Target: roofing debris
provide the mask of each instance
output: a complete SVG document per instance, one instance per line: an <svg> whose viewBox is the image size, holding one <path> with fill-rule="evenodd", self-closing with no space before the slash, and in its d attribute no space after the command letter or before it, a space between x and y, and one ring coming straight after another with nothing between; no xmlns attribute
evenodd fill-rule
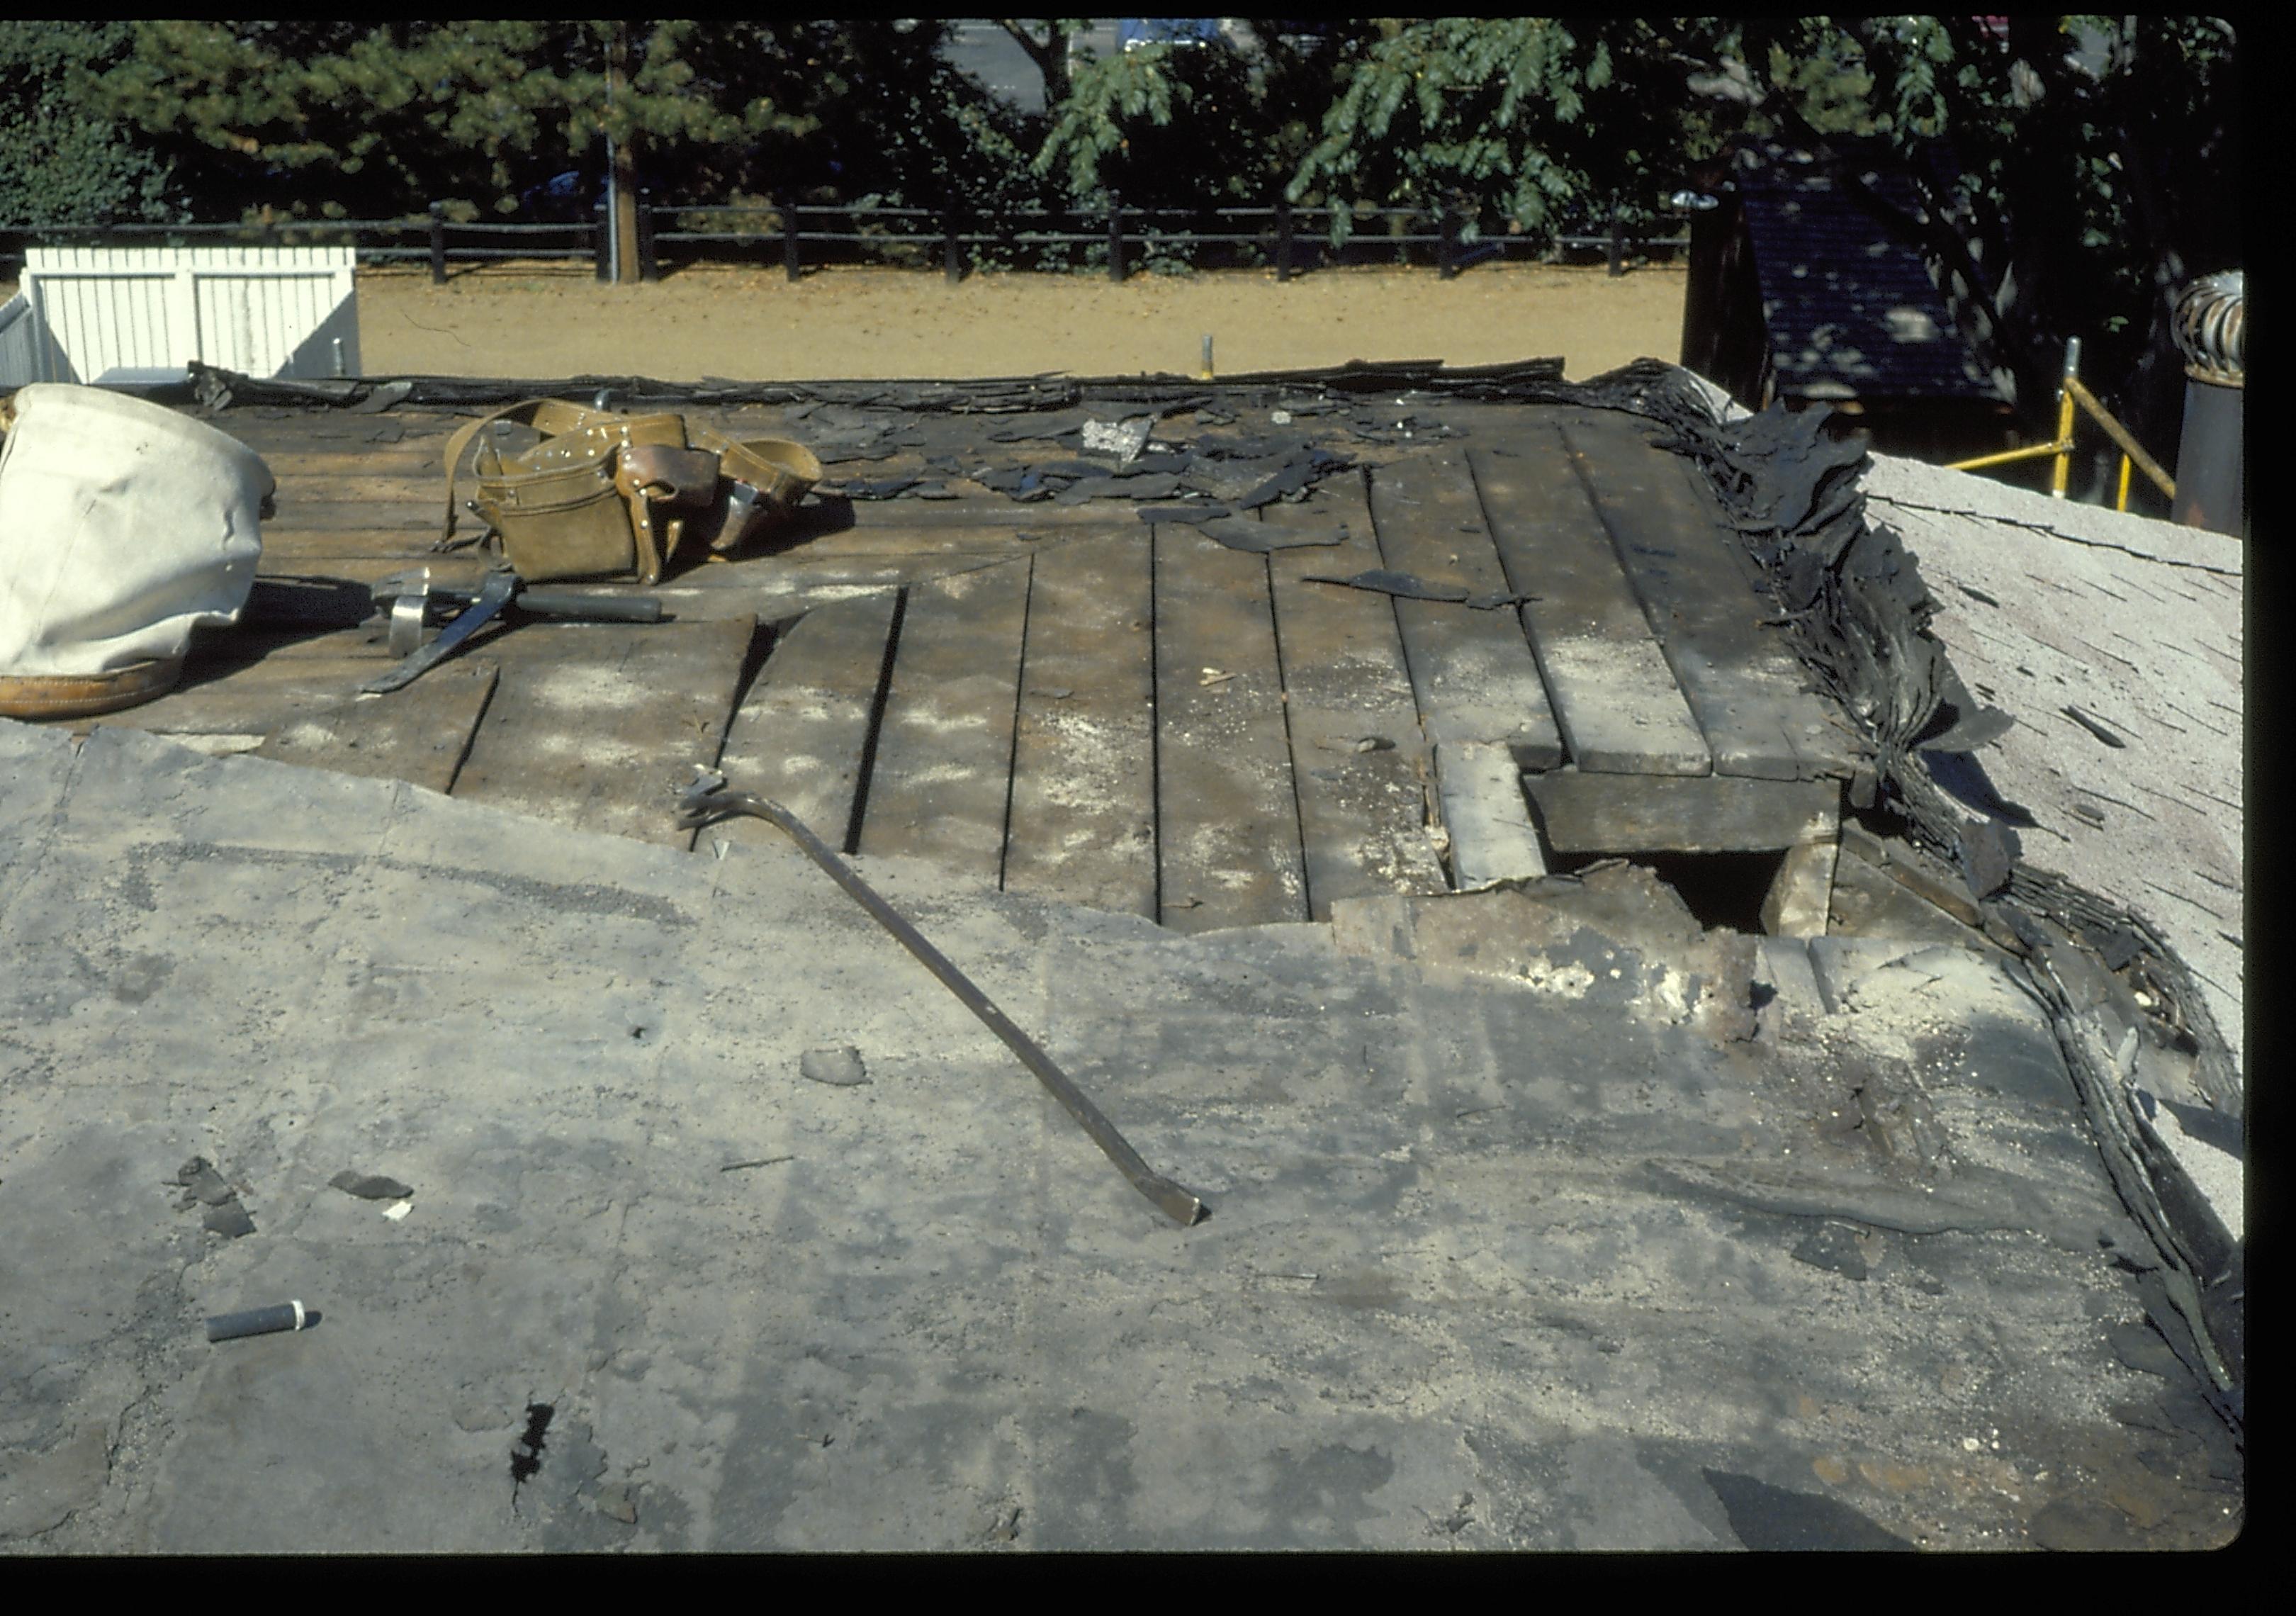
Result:
<svg viewBox="0 0 2296 1616"><path fill-rule="evenodd" d="M1930 625L1938 608L1897 531L1866 521L1865 449L1825 435L1821 413L1784 410L1725 422L1708 395L1671 377L1652 377L1641 404L1675 430L1678 447L1701 459L1736 512L1750 546L1775 578L1811 660L1836 695L1872 728L1881 800L1902 815L1915 841L1959 862L1975 897L1989 904L2045 999L2123 1196L2157 1239L2165 1262L2158 1281L2169 1306L2156 1321L2235 1430L2242 1417L2243 1271L2241 1251L2181 1165L2145 1125L2130 1079L2139 1021L2196 1058L2191 1081L2223 1115L2243 1114L2243 1082L2198 980L2154 924L2128 906L2027 861L2006 823L2017 812L1984 782L1982 766L1969 752L1923 744L1963 728L1997 741L2009 718L1970 695ZM2144 1009L2125 1017L2103 997L2089 939L2106 939ZM1956 808L1954 785L1964 780L1978 821Z"/></svg>

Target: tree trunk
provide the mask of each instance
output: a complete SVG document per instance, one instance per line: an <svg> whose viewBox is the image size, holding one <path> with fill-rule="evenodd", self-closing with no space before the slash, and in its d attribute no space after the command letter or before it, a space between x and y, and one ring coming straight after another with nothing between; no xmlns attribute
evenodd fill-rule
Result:
<svg viewBox="0 0 2296 1616"><path fill-rule="evenodd" d="M610 227L613 233L618 278L623 283L634 283L641 278L641 263L637 226L638 190L636 155L636 131L632 128L622 140L612 143L612 161L615 183L615 204ZM609 105L624 95L628 86L629 39L627 23L617 22L609 47L608 66Z"/></svg>

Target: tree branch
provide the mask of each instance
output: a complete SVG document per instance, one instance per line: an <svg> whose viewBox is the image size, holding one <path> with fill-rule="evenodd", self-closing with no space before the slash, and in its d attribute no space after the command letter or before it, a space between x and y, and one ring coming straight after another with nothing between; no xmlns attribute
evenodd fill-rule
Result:
<svg viewBox="0 0 2296 1616"><path fill-rule="evenodd" d="M1071 88L1069 59L1070 31L1060 19L1029 20L996 18L993 21L1027 53L1041 75L1048 112L1068 100ZM1030 21L1041 21L1048 37L1040 42L1027 27Z"/></svg>

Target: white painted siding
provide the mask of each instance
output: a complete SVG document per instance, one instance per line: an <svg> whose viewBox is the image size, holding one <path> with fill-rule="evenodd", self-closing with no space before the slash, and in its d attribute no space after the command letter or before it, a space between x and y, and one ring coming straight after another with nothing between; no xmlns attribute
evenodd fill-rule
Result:
<svg viewBox="0 0 2296 1616"><path fill-rule="evenodd" d="M352 248L122 248L29 249L23 286L33 319L47 339L32 379L90 383L114 368L181 367L193 359L254 376L327 377L336 374L338 340L343 375L360 373Z"/></svg>

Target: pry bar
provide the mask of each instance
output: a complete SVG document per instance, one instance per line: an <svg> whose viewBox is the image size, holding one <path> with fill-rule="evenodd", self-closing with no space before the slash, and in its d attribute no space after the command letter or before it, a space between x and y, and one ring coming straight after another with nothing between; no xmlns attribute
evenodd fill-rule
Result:
<svg viewBox="0 0 2296 1616"><path fill-rule="evenodd" d="M728 816L742 815L765 819L783 832L989 1028L1041 1081L1137 1190L1183 1227L1194 1224L1207 1213L1204 1202L1193 1191L1155 1173L1048 1054L791 812L776 802L753 794L726 792L723 775L699 770L699 777L677 795L677 824L693 830Z"/></svg>

